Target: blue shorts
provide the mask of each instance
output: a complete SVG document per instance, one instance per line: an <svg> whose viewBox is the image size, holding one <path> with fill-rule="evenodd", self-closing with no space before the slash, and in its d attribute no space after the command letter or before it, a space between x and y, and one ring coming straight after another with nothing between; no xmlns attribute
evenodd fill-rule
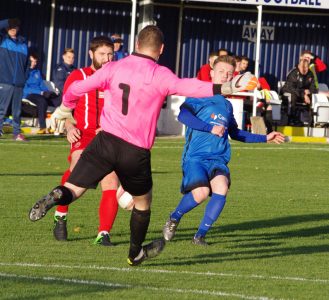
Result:
<svg viewBox="0 0 329 300"><path fill-rule="evenodd" d="M183 173L183 177L181 187L181 193L185 194L196 188L205 186L210 188L210 181L215 177L219 175L223 175L227 177L230 185L230 173L229 169L226 164L221 163L216 160L189 160L184 162L182 167Z"/></svg>

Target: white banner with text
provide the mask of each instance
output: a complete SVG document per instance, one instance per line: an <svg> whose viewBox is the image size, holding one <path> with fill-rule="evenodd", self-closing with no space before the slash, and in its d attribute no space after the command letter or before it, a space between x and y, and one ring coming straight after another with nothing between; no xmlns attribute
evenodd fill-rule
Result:
<svg viewBox="0 0 329 300"><path fill-rule="evenodd" d="M189 0L190 2L195 1L203 2L222 3L238 4L263 5L276 6L302 8L323 9L329 9L329 0Z"/></svg>
<svg viewBox="0 0 329 300"><path fill-rule="evenodd" d="M252 42L256 42L257 34L257 25L243 25L243 29L242 36L243 39L246 39ZM261 40L271 41L275 39L274 38L275 28L272 26L262 26L261 31Z"/></svg>

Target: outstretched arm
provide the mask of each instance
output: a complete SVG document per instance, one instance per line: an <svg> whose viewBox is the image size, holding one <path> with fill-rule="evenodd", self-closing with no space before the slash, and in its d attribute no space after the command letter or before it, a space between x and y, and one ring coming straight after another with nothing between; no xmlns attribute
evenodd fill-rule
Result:
<svg viewBox="0 0 329 300"><path fill-rule="evenodd" d="M66 91L64 87L64 93L62 103L66 108L74 109L76 105L78 98L91 91L99 88L104 89L106 82L106 74L109 73L109 63L101 68L92 75L83 80L76 80L70 84Z"/></svg>
<svg viewBox="0 0 329 300"><path fill-rule="evenodd" d="M169 70L163 70L163 75L161 78L161 82L168 82L170 83L168 87L167 94L171 95L174 94L181 95L189 97L199 98L212 96L216 94L227 95L234 94L235 92L244 91L254 90L257 86L258 80L254 75L249 72L236 76L232 81L221 84L215 84L208 82L201 81L195 78L185 78L181 79L179 78Z"/></svg>

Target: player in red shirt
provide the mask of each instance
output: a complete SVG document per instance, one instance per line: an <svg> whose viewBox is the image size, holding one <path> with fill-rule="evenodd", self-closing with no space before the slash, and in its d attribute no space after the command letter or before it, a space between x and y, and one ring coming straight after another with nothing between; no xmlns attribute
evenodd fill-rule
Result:
<svg viewBox="0 0 329 300"><path fill-rule="evenodd" d="M65 183L71 172L79 159L82 152L90 142L96 135L97 131L100 130L100 117L104 104L104 94L103 90L98 89L89 92L80 97L74 112L74 117L76 125L67 120L65 124L67 132L67 138L71 145L71 149L68 159L70 163L70 167L62 176L61 184ZM102 195L99 208L99 222L98 235L94 243L106 246L112 246L109 234L118 211L118 204L116 196L116 192L118 185L118 179L115 173L112 172L101 180ZM92 61L91 66L75 70L70 75L65 82L64 93L72 83L78 80L83 80L90 76L104 64L112 60L114 49L112 41L109 38L100 36L93 39L90 44L89 55ZM62 241L67 240L67 221L68 205L63 206L58 206L54 216L54 221L55 225L53 230L54 236L57 240Z"/></svg>
<svg viewBox="0 0 329 300"><path fill-rule="evenodd" d="M200 80L205 81L212 82L212 79L210 73L213 68L214 61L220 56L224 56L228 55L228 51L225 49L222 48L217 51L211 52L209 55L208 63L203 65L200 69L197 74L197 78Z"/></svg>

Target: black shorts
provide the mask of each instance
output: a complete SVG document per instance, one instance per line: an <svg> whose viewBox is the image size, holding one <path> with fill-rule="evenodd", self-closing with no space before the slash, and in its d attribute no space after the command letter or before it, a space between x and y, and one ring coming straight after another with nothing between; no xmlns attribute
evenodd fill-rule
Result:
<svg viewBox="0 0 329 300"><path fill-rule="evenodd" d="M68 180L68 182L80 187L87 188L96 188L98 183L108 174L115 171L119 179L124 190L135 196L139 196L147 193L152 187L151 160L150 150L135 146L111 134L101 131L84 150L77 164L74 168Z"/></svg>

